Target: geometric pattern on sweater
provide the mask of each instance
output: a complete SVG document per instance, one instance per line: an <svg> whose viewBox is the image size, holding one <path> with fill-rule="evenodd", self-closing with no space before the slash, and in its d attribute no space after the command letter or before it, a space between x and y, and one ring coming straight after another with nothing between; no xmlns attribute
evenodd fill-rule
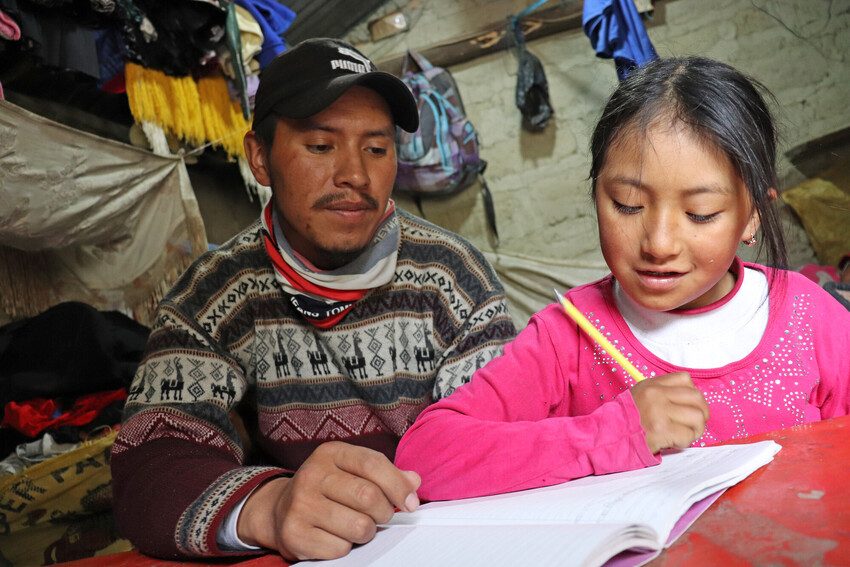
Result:
<svg viewBox="0 0 850 567"><path fill-rule="evenodd" d="M132 420L128 420L122 427L122 435L117 438L112 448L112 455L119 455L130 448L143 443L165 438L185 440L232 454L241 462L244 457L242 446L238 441L238 436L229 420L226 421L227 426L224 430L214 424L222 422L221 419L199 419L199 415L192 415L193 411L203 411L203 408L184 406L178 407L161 406L141 411L135 414Z"/></svg>
<svg viewBox="0 0 850 567"><path fill-rule="evenodd" d="M282 471L273 467L244 467L226 472L217 479L186 509L177 522L175 533L175 539L179 550L186 555L210 555L209 543L208 537L212 523L221 509L234 493L257 477L270 472L278 473Z"/></svg>
<svg viewBox="0 0 850 567"><path fill-rule="evenodd" d="M223 448L238 463L244 462L240 439L227 414L233 410L252 413L258 427L259 443L268 453L295 461L275 463L295 470L307 444L367 437L398 441L424 407L468 381L475 370L500 354L504 344L516 335L502 287L484 256L460 237L397 209L401 235L396 271L390 283L368 292L337 325L326 330L313 327L296 311L277 282L262 243L258 221L217 249L202 256L180 277L159 307L144 356L130 389L112 471L117 485L121 483L123 467L145 467L134 459L134 449L156 439L171 437L192 441L200 451L209 448L212 460ZM212 481L199 472L197 493L190 495L194 502ZM167 471L149 471L167 485L171 482ZM390 457L394 446L382 448ZM121 494L135 494L131 486Z"/></svg>
<svg viewBox="0 0 850 567"><path fill-rule="evenodd" d="M334 405L347 406L353 400L384 411L400 407L408 412L407 416L378 419L377 423L394 424L387 432L400 437L426 403L435 397L443 397L470 378L474 371L499 354L507 335L504 328L487 324L508 315L503 298L490 297L474 312L458 311L467 314L466 333L474 333L476 344L444 344L443 339L452 329L440 329L448 320L434 319L433 313L414 313L410 294L376 294L365 311L380 316L350 325L345 322L322 332L290 318L255 321L250 340L234 345L235 362L214 351L164 348L146 358L130 390L127 407L128 416L144 407L180 404L188 414L198 413L204 404L222 409L216 420L219 429L230 429L222 419L253 385L260 413L312 406L328 410ZM167 306L160 310L168 316L159 318L172 324L181 320ZM195 336L181 327L168 334L190 340ZM158 329L151 339L151 348L157 348L166 329ZM362 434L362 429L352 428L350 435Z"/></svg>
<svg viewBox="0 0 850 567"><path fill-rule="evenodd" d="M261 414L259 423L260 429L269 437L280 441L339 440L372 433L405 430L410 426L415 418L428 404L420 401L409 408L403 406L388 410L381 410L367 407L359 404L323 409L294 409L280 412L266 411Z"/></svg>

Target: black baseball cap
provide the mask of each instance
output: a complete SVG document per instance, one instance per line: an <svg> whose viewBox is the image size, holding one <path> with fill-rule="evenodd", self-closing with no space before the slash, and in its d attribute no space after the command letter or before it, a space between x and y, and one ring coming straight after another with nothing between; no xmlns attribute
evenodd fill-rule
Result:
<svg viewBox="0 0 850 567"><path fill-rule="evenodd" d="M301 42L274 59L260 74L260 83L256 93L253 122L255 126L267 116L273 113L286 118L300 119L309 117L327 108L352 86L358 85L370 88L382 96L389 105L395 124L410 133L418 130L419 118L416 102L407 86L398 78L389 73L378 71L374 63L351 45L341 40L328 38L313 38Z"/></svg>

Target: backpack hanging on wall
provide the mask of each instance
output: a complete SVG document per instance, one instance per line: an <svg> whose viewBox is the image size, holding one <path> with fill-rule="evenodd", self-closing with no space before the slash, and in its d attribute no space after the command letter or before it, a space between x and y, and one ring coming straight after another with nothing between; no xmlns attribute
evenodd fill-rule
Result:
<svg viewBox="0 0 850 567"><path fill-rule="evenodd" d="M448 70L432 65L423 55L409 49L404 59L402 69L402 80L411 90L417 102L420 118L420 127L415 133L409 133L397 128L398 168L395 191L413 197L422 214L421 198L452 195L470 186L476 179L480 179L481 189L488 223L498 245L498 235L495 218L495 211L491 193L483 176L487 161L480 158L478 136L474 127L467 117L456 83Z"/></svg>

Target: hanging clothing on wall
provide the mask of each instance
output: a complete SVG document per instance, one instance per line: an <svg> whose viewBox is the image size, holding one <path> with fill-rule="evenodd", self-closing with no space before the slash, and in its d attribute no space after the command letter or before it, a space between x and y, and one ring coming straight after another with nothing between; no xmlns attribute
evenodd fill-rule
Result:
<svg viewBox="0 0 850 567"><path fill-rule="evenodd" d="M213 55L216 47L224 38L225 30L226 8L220 2L213 0L185 0L170 2L162 2L158 0L134 0L134 8L142 13L152 25L155 32L153 40L137 22L137 15L123 26L128 59L141 66L159 70L171 76L185 76L198 72ZM124 18L135 13L128 11Z"/></svg>
<svg viewBox="0 0 850 567"><path fill-rule="evenodd" d="M550 101L548 83L541 61L527 49L525 39L518 20L514 17L508 25L509 30L513 35L519 64L517 74L517 82L515 96L515 102L522 115L522 125L526 130L534 132L544 130L554 112Z"/></svg>
<svg viewBox="0 0 850 567"><path fill-rule="evenodd" d="M648 36L642 20L633 0L585 0L583 6L583 28L599 58L614 58L618 77L622 81L634 69L658 57L656 52Z"/></svg>
<svg viewBox="0 0 850 567"><path fill-rule="evenodd" d="M259 62L256 57L261 53L264 40L262 29L256 19L244 8L238 5L234 5L237 26L238 30L242 62L246 75L258 74L260 70ZM221 45L218 50L219 63L223 73L230 78L236 78L232 53Z"/></svg>
<svg viewBox="0 0 850 567"><path fill-rule="evenodd" d="M117 76L123 77L125 53L123 39L120 30L115 26L97 31L96 45L99 68L99 74L98 87L105 90L105 85L114 84ZM109 88L108 92L123 92L123 78L120 82L121 90L117 90L113 87Z"/></svg>
<svg viewBox="0 0 850 567"><path fill-rule="evenodd" d="M26 4L17 0L2 0L2 7L6 13L15 17L19 26L18 39L22 36L27 38L31 41L34 54L45 64L62 69L75 70L95 78L99 78L99 70L96 46L96 31L63 14L59 7L40 7L36 4Z"/></svg>
<svg viewBox="0 0 850 567"><path fill-rule="evenodd" d="M248 11L260 25L263 35L262 49L257 58L262 69L279 54L286 50L286 45L282 36L292 24L296 16L295 12L275 0L235 0L235 3Z"/></svg>
<svg viewBox="0 0 850 567"><path fill-rule="evenodd" d="M209 140L210 145L222 147L228 155L234 158L242 156L242 142L244 135L250 128L250 122L245 117L238 101L231 97L224 76L216 73L195 80L192 76L172 77L159 70L144 67L128 62L125 68L126 85L129 107L136 121L141 124L147 135L151 136L146 126L161 128L163 133L176 136L192 145L198 146ZM166 155L170 153L167 147L161 149L154 145L154 152L160 155Z"/></svg>

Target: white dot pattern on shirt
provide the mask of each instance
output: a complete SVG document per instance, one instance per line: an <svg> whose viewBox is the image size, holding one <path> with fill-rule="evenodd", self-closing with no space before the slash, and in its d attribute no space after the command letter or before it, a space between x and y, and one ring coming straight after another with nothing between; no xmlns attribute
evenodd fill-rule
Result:
<svg viewBox="0 0 850 567"><path fill-rule="evenodd" d="M709 427L692 446L704 446L730 438L742 438L764 430L759 424L771 417L780 419L780 428L806 422L805 407L817 382L811 383L807 378L814 362L813 330L810 313L812 302L809 294L795 295L791 319L779 334L767 355L756 360L751 368L738 370L726 377L712 378L697 382L710 408L719 406L734 420L734 433L718 437ZM633 381L601 347L593 344L592 349L594 375L597 388L607 390L598 396L602 402L613 399L621 392L634 385ZM612 340L613 344L649 378L657 375L638 356L624 348L620 340ZM610 337L600 319L591 312L586 315L600 331ZM607 387L599 388L606 383Z"/></svg>
<svg viewBox="0 0 850 567"><path fill-rule="evenodd" d="M805 378L814 359L813 330L807 316L812 305L809 294L795 295L791 319L766 356L758 360L751 370L738 373L739 381L729 379L729 386L712 388L703 394L710 407L716 404L725 406L734 414L736 429L733 438L745 437L754 433L748 430L746 418L753 419L753 415L745 416L735 400L739 398L762 408L761 419L766 420L768 411L781 412L784 416L781 428L805 422L804 404L809 399L810 391L800 390L800 383ZM719 441L708 429L693 445L704 445Z"/></svg>

